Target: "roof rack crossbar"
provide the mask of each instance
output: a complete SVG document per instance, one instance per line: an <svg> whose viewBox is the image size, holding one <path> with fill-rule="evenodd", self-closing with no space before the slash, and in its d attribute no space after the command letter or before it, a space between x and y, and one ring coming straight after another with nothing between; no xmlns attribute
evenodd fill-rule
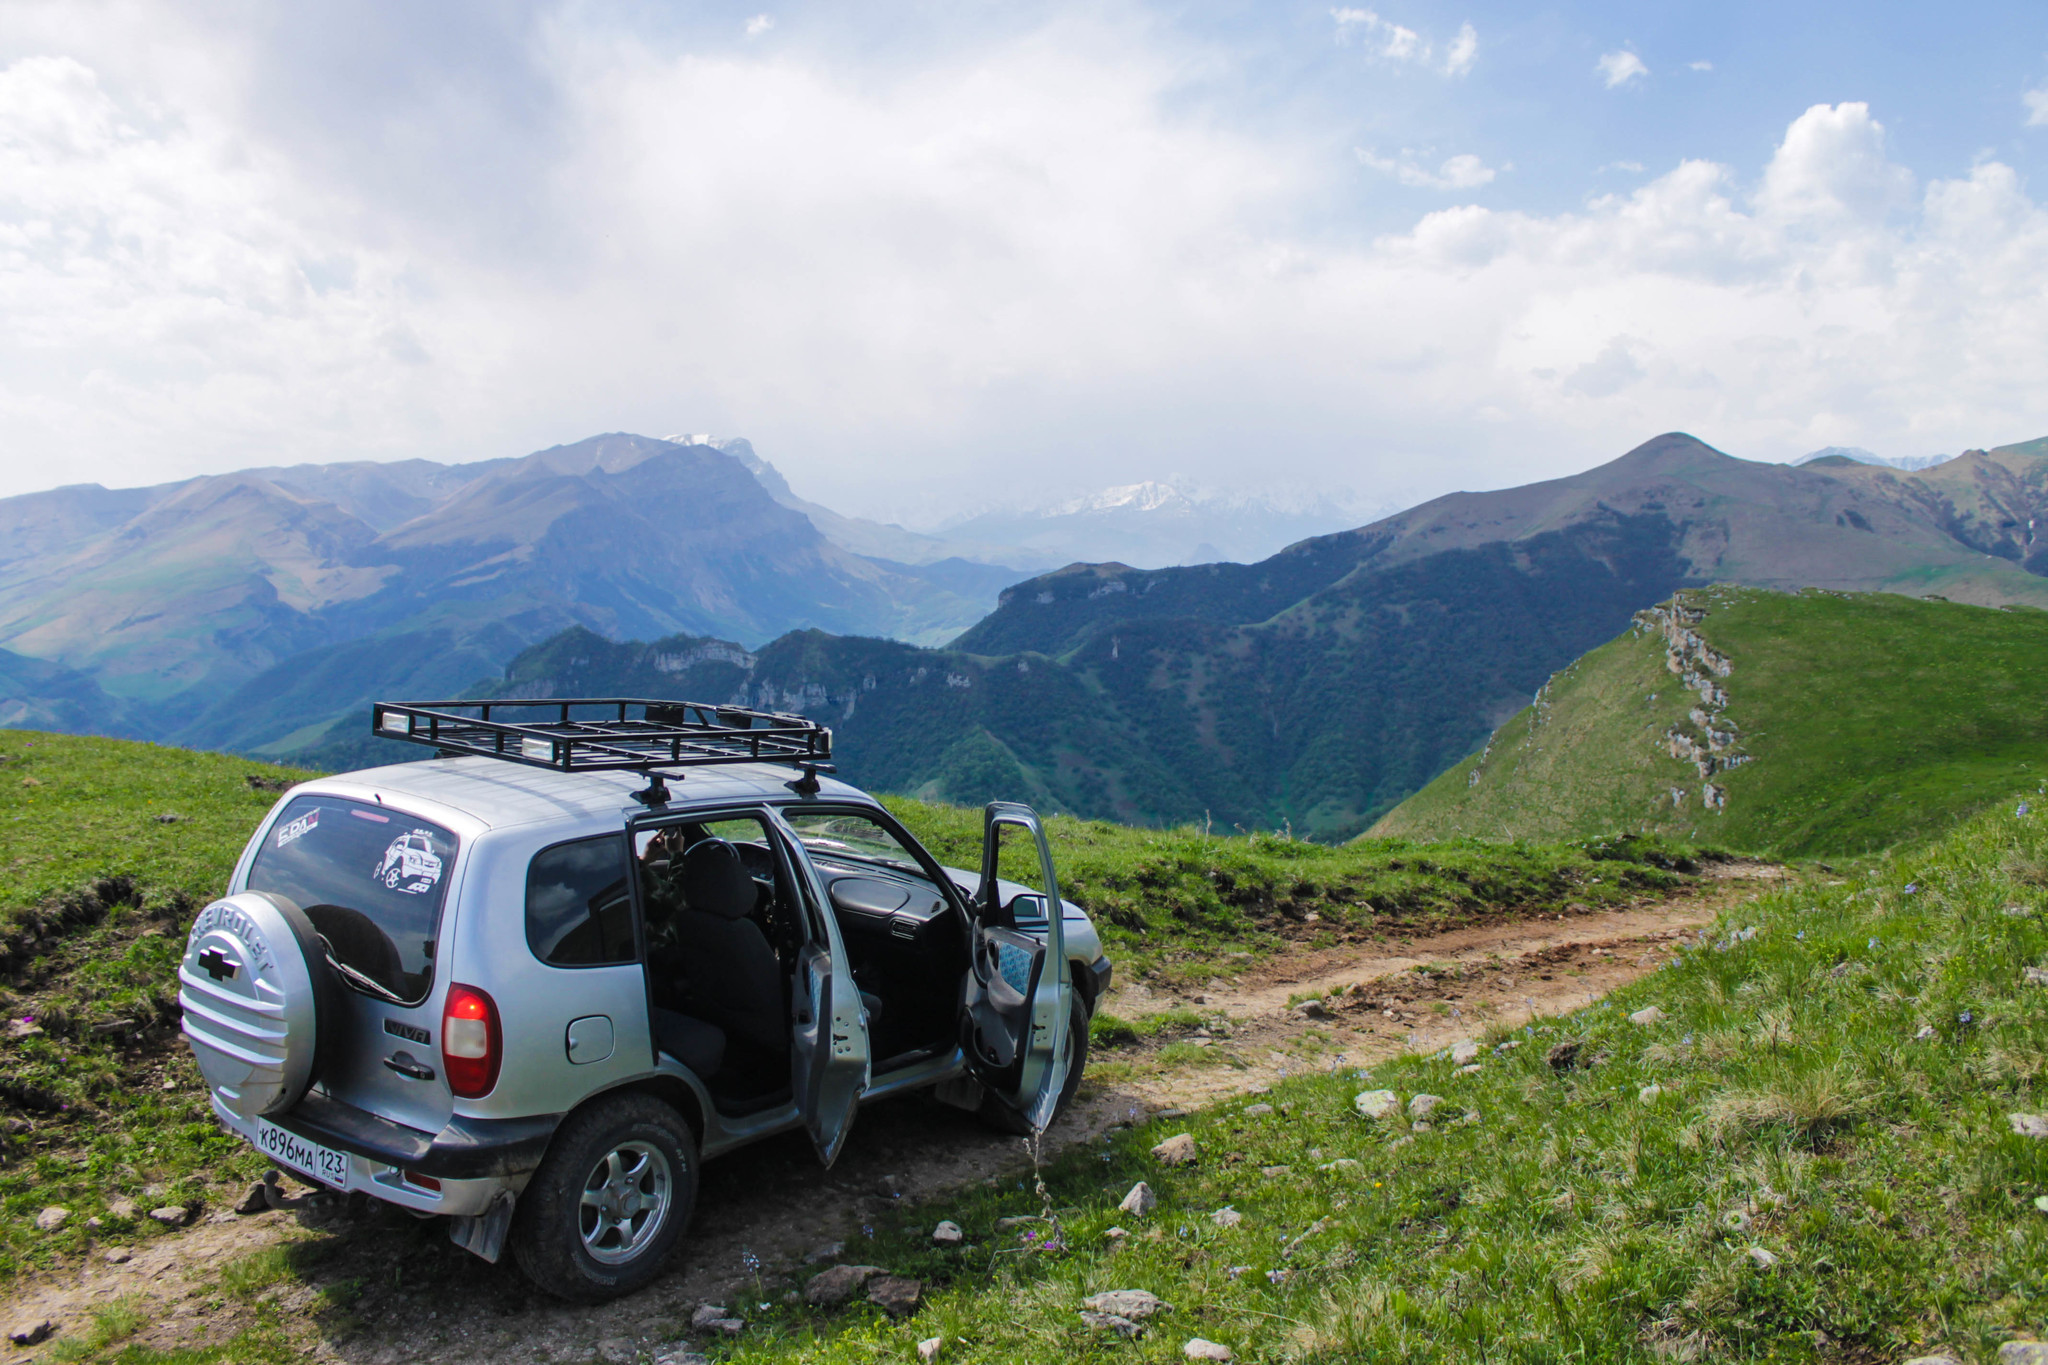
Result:
<svg viewBox="0 0 2048 1365"><path fill-rule="evenodd" d="M698 702L614 697L373 703L370 729L375 736L425 745L446 754L476 755L560 771L638 771L767 762L830 769L831 730L801 715ZM574 712L599 708L613 714L597 720Z"/></svg>

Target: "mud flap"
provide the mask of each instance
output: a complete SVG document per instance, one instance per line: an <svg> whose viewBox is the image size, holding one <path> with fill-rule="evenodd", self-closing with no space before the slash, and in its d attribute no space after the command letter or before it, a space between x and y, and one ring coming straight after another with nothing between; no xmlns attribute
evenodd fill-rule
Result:
<svg viewBox="0 0 2048 1365"><path fill-rule="evenodd" d="M449 1239L489 1263L497 1263L503 1251L516 1199L509 1192L500 1192L482 1215L458 1216L450 1218Z"/></svg>

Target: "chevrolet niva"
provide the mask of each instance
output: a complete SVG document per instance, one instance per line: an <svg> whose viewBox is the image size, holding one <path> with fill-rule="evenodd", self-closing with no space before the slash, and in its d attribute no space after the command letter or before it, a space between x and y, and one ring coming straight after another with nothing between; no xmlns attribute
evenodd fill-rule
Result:
<svg viewBox="0 0 2048 1365"><path fill-rule="evenodd" d="M1068 1106L1086 1065L1089 1018L1112 973L1088 915L1061 897L1041 822L1023 805L988 805L979 874L942 866L873 797L828 777L831 731L800 716L641 698L375 705L372 733L436 748L437 757L321 778L290 788L252 835L223 898L197 916L179 971L183 1023L220 1121L298 1177L332 1191L361 1192L423 1216L449 1215L451 1239L491 1262L507 1247L538 1287L590 1302L633 1291L654 1277L691 1220L701 1160L797 1127L833 1162L860 1103L923 1088L1010 1133L1040 1132ZM1036 886L998 876L1006 836Z"/></svg>

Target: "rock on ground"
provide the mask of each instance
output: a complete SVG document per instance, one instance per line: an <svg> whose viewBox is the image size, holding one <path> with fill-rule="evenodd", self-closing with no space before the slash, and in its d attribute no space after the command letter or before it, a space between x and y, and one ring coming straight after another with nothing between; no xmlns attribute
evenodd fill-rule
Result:
<svg viewBox="0 0 2048 1365"><path fill-rule="evenodd" d="M938 1356L943 1346L943 1337L934 1337L918 1341L916 1350L920 1361L928 1364Z"/></svg>
<svg viewBox="0 0 2048 1365"><path fill-rule="evenodd" d="M1452 1048L1451 1059L1455 1065L1461 1066L1471 1063L1480 1055L1480 1044L1473 1040L1466 1040L1458 1043Z"/></svg>
<svg viewBox="0 0 2048 1365"><path fill-rule="evenodd" d="M892 1275L878 1275L869 1280L867 1286L867 1300L892 1316L906 1316L916 1311L921 1301L923 1283L916 1278Z"/></svg>
<svg viewBox="0 0 2048 1365"><path fill-rule="evenodd" d="M1196 1143L1191 1134L1183 1133L1169 1138L1152 1148L1150 1153L1163 1164L1170 1166L1180 1166L1194 1163L1198 1155Z"/></svg>
<svg viewBox="0 0 2048 1365"><path fill-rule="evenodd" d="M1234 1355L1227 1346L1197 1337L1189 1340L1184 1347L1184 1355L1190 1359L1229 1362L1234 1360Z"/></svg>
<svg viewBox="0 0 2048 1365"><path fill-rule="evenodd" d="M37 1230L48 1233L60 1230L70 1218L70 1209L59 1206L50 1206L41 1210L34 1219Z"/></svg>
<svg viewBox="0 0 2048 1365"><path fill-rule="evenodd" d="M1146 1182L1140 1181L1133 1186L1118 1206L1120 1212L1142 1217L1149 1214L1156 1208L1158 1201L1156 1194Z"/></svg>
<svg viewBox="0 0 2048 1365"><path fill-rule="evenodd" d="M1246 1117L1260 1117L1270 1115L1275 1112L1273 1106L1268 1103L1261 1102L1247 1106L1243 1112Z"/></svg>
<svg viewBox="0 0 2048 1365"><path fill-rule="evenodd" d="M1768 1250L1760 1247L1751 1247L1744 1253L1757 1268L1768 1269L1778 1266L1780 1258Z"/></svg>
<svg viewBox="0 0 2048 1365"><path fill-rule="evenodd" d="M1135 1338L1142 1335L1145 1329L1141 1324L1119 1315L1088 1310L1082 1310L1079 1315L1085 1327L1096 1332L1108 1332L1127 1338Z"/></svg>
<svg viewBox="0 0 2048 1365"><path fill-rule="evenodd" d="M1577 1066L1583 1045L1580 1041L1568 1041L1555 1044L1546 1051L1546 1063L1554 1070L1568 1070Z"/></svg>
<svg viewBox="0 0 2048 1365"><path fill-rule="evenodd" d="M1243 1221L1243 1214L1232 1207L1227 1206L1216 1210L1210 1216L1210 1221L1218 1227L1227 1228L1236 1226Z"/></svg>
<svg viewBox="0 0 2048 1365"><path fill-rule="evenodd" d="M943 1246L958 1246L964 1241L964 1233L960 1226L949 1220L939 1222L932 1234L933 1243Z"/></svg>
<svg viewBox="0 0 2048 1365"><path fill-rule="evenodd" d="M806 1285L804 1295L806 1303L814 1307L836 1307L846 1302L872 1278L884 1273L882 1267L867 1265L836 1265L822 1271Z"/></svg>
<svg viewBox="0 0 2048 1365"><path fill-rule="evenodd" d="M1659 1084L1653 1083L1641 1088L1638 1093L1639 1101L1644 1104L1654 1104L1661 1096L1663 1092L1662 1088Z"/></svg>
<svg viewBox="0 0 2048 1365"><path fill-rule="evenodd" d="M1137 1289L1103 1291L1083 1300L1084 1309L1100 1314L1112 1314L1138 1323L1172 1307L1148 1291Z"/></svg>
<svg viewBox="0 0 2048 1365"><path fill-rule="evenodd" d="M1393 1090L1374 1090L1359 1093L1354 1099L1354 1109L1364 1117L1374 1120L1382 1120L1393 1116L1400 1108L1398 1097Z"/></svg>
<svg viewBox="0 0 2048 1365"><path fill-rule="evenodd" d="M2031 1138L2048 1138L2048 1115L2016 1113L2008 1115L2008 1120L2014 1133ZM2048 1361L2048 1357L2044 1357L2044 1361Z"/></svg>
<svg viewBox="0 0 2048 1365"><path fill-rule="evenodd" d="M1642 1026L1650 1026L1663 1022L1667 1015L1657 1006L1651 1005L1628 1015L1630 1022Z"/></svg>
<svg viewBox="0 0 2048 1365"><path fill-rule="evenodd" d="M1411 1120L1425 1120L1443 1103L1442 1097L1433 1094L1421 1093L1412 1097L1407 1107L1407 1112Z"/></svg>
<svg viewBox="0 0 2048 1365"><path fill-rule="evenodd" d="M181 1227L187 1222L188 1210L180 1206L163 1206L150 1211L148 1215L150 1219L167 1227Z"/></svg>
<svg viewBox="0 0 2048 1365"><path fill-rule="evenodd" d="M38 1344L47 1339L55 1329L55 1324L47 1319L38 1319L19 1323L8 1331L8 1341L19 1346L30 1346Z"/></svg>
<svg viewBox="0 0 2048 1365"><path fill-rule="evenodd" d="M2000 1346L1997 1356L1998 1365L2048 1365L2048 1343L2036 1341L2011 1341Z"/></svg>

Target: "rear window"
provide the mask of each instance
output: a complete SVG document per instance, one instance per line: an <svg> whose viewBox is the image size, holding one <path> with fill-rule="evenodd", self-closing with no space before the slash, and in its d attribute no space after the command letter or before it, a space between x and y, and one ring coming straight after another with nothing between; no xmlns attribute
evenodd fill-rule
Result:
<svg viewBox="0 0 2048 1365"><path fill-rule="evenodd" d="M354 987L410 1005L423 1002L432 985L436 932L457 847L456 837L442 827L387 807L316 794L293 800L265 836L251 868L248 888L285 897L303 909L325 942L330 959Z"/></svg>
<svg viewBox="0 0 2048 1365"><path fill-rule="evenodd" d="M530 865L526 893L526 927L530 948L540 960L556 966L596 966L630 962L637 958L626 873L624 834L614 834L555 845L537 854Z"/></svg>

